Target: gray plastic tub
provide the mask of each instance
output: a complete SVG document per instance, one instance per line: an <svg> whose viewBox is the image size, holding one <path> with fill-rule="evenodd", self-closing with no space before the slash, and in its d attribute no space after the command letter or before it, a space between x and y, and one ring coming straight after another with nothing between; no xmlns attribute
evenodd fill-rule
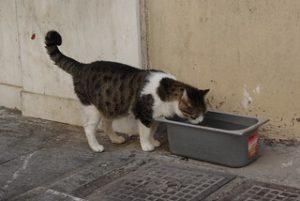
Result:
<svg viewBox="0 0 300 201"><path fill-rule="evenodd" d="M246 165L257 159L259 152L259 139L258 128L269 120L263 119L220 112L210 111L205 114L204 121L197 125L191 124L179 118L167 119L158 119L158 121L166 124L170 149L173 154L224 165L232 167L241 167Z"/></svg>

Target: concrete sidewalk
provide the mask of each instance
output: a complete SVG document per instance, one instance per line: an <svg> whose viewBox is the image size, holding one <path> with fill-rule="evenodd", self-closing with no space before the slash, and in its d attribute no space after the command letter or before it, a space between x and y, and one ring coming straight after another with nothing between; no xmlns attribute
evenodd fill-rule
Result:
<svg viewBox="0 0 300 201"><path fill-rule="evenodd" d="M170 154L164 135L160 135L163 145L157 151L149 153L142 152L137 139L132 138L122 145L112 145L101 132L98 136L100 142L105 145L106 151L102 153L93 153L88 146L82 128L54 122L21 116L17 111L0 108L0 200L36 201L77 200L133 201L164 200L234 200L238 201L251 200L294 200L300 201L300 145L287 145L276 143L269 143L265 145L260 158L249 166L242 168L229 168L208 163L181 158Z"/></svg>

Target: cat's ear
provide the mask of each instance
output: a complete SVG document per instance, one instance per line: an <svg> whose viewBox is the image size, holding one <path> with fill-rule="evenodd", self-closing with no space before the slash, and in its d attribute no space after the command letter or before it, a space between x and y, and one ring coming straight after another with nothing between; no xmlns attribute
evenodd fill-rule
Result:
<svg viewBox="0 0 300 201"><path fill-rule="evenodd" d="M204 90L200 90L200 92L204 97L210 90L210 89L206 89Z"/></svg>
<svg viewBox="0 0 300 201"><path fill-rule="evenodd" d="M188 93L187 95L187 91L188 90L184 89L183 88L182 99L188 102L189 100Z"/></svg>

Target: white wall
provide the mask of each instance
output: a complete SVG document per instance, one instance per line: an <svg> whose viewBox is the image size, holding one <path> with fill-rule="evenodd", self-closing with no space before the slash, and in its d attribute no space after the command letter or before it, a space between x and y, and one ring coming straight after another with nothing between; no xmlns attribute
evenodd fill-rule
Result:
<svg viewBox="0 0 300 201"><path fill-rule="evenodd" d="M45 51L44 44L44 35L49 30L54 29L60 32L63 39L63 43L61 49L65 54L82 62L90 62L96 60L110 60L122 62L131 65L139 67L141 63L140 48L139 17L139 5L138 0L132 0L128 1L120 0L49 0L45 1L37 0L1 0L0 3L1 8L8 8L0 11L1 30L6 30L0 32L1 42L4 48L0 48L0 62L2 71L0 75L0 104L9 107L16 107L21 109L24 115L37 117L75 124L80 124L79 108L73 90L71 78L68 74L62 71L53 65ZM36 36L32 40L32 34Z"/></svg>
<svg viewBox="0 0 300 201"><path fill-rule="evenodd" d="M13 108L15 107L20 108L21 104L20 93L22 85L21 72L21 67L19 57L18 29L17 25L16 14L16 6L15 1L7 0L1 0L0 3L0 40L0 88L0 105L2 105Z"/></svg>

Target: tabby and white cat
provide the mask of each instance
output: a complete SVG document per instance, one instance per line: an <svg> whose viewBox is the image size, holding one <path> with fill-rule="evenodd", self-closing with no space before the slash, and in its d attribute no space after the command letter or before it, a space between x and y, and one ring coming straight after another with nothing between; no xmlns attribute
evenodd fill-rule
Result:
<svg viewBox="0 0 300 201"><path fill-rule="evenodd" d="M138 126L141 146L144 151L152 151L156 147L160 146L160 142L154 139L153 135L157 126L153 119L160 117L169 117L176 115L186 119L195 124L199 123L203 120L203 116L206 111L206 107L204 98L209 90L200 90L181 82L177 81L174 76L161 71L138 69L124 64L107 61L97 61L87 64L81 63L62 54L57 46L61 45L62 41L60 34L55 31L49 31L46 35L45 40L46 48L49 55L56 65L68 73L72 75L73 79L75 93L80 101L83 109L83 125L88 142L91 149L96 152L102 152L105 148L97 142L95 135L101 117L102 120L102 127L104 131L108 136L112 143L122 143L126 140L121 136L117 135L113 129L112 124L113 121L128 115L133 115Z"/></svg>

